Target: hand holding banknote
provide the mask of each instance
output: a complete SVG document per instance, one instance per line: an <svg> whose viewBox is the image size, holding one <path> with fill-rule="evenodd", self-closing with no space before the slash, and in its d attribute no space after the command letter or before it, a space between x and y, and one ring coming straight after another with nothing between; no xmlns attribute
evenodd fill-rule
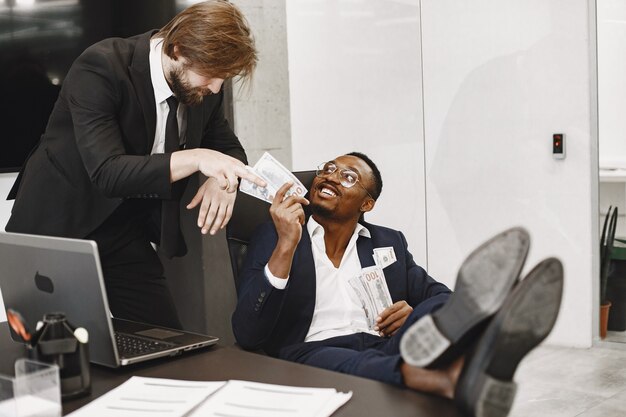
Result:
<svg viewBox="0 0 626 417"><path fill-rule="evenodd" d="M360 274L347 281L354 291L356 296L361 304L366 316L367 323L369 328L375 330L377 323L376 319L387 309L391 307L393 303L385 278L384 273L380 267L376 266L368 267L362 269Z"/></svg>
<svg viewBox="0 0 626 417"><path fill-rule="evenodd" d="M278 235L278 241L270 259L268 262L268 267L273 276L280 278L287 278L291 267L293 255L302 235L302 227L305 221L305 214L302 206L310 203L302 196L293 195L284 197L293 185L293 182L287 182L277 190L275 197L269 210Z"/></svg>
<svg viewBox="0 0 626 417"><path fill-rule="evenodd" d="M240 185L240 191L270 203L273 201L277 192L284 184L289 182L292 184L284 196L296 195L303 198L308 191L299 180L284 166L267 152L265 152L254 167L247 167L249 171L259 177L268 184L264 187L258 185L243 178Z"/></svg>
<svg viewBox="0 0 626 417"><path fill-rule="evenodd" d="M374 330L379 332L381 336L388 337L396 333L405 322L414 309L405 301L403 300L395 303L382 311L376 319L376 325L374 326Z"/></svg>
<svg viewBox="0 0 626 417"><path fill-rule="evenodd" d="M305 214L302 206L309 204L308 200L303 197L293 195L285 197L286 194L293 185L293 183L289 182L283 185L277 192L269 211L277 231L279 239L279 246L283 240L287 244L295 246L299 242L305 220Z"/></svg>

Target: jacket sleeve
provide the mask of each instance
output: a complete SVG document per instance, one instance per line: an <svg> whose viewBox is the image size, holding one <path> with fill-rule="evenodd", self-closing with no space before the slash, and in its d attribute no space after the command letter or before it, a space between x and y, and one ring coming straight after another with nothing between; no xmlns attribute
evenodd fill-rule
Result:
<svg viewBox="0 0 626 417"><path fill-rule="evenodd" d="M407 302L413 307L426 300L441 294L451 294L451 290L445 285L430 277L424 269L415 263L412 255L408 250L408 245L405 236L399 231L405 254L405 266L407 274L407 288L408 298Z"/></svg>
<svg viewBox="0 0 626 417"><path fill-rule="evenodd" d="M66 88L62 94L66 95L68 109L71 114L76 141L84 166L93 184L108 197L134 197L138 195L149 194L163 198L171 198L170 169L170 153L154 155L127 155L118 119L118 113L122 107L124 88L114 75L122 70L109 55L100 51L96 48L88 48L73 66L65 82Z"/></svg>
<svg viewBox="0 0 626 417"><path fill-rule="evenodd" d="M251 350L260 349L271 335L280 315L286 293L289 289L289 283L284 290L275 289L268 281L264 273L264 268L269 260L277 242L277 235L272 222L266 222L255 233L248 247L248 253L242 269L237 305L232 317L232 328L237 342L242 348Z"/></svg>

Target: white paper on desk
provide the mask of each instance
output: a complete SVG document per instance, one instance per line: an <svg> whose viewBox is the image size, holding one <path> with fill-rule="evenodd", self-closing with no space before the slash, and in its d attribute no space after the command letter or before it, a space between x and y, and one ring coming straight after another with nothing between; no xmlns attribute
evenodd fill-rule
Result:
<svg viewBox="0 0 626 417"><path fill-rule="evenodd" d="M258 383L245 381L231 380L221 389L209 398L189 415L198 417L223 416L270 417L282 416L289 417L328 417L351 398L353 392L345 393L338 393L334 388L308 388Z"/></svg>
<svg viewBox="0 0 626 417"><path fill-rule="evenodd" d="M225 384L225 382L203 382L156 378L148 378L132 376L129 380L83 407L68 416L75 417L121 417L138 416L161 417L182 417Z"/></svg>

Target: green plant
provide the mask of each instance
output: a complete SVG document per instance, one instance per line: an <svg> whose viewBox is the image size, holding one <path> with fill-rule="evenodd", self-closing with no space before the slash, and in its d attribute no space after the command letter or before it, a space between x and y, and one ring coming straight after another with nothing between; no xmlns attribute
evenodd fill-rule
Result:
<svg viewBox="0 0 626 417"><path fill-rule="evenodd" d="M608 277L610 272L611 260L615 237L615 233L617 222L618 208L609 206L609 208L604 222L600 242L600 299L601 305L607 304L606 293Z"/></svg>

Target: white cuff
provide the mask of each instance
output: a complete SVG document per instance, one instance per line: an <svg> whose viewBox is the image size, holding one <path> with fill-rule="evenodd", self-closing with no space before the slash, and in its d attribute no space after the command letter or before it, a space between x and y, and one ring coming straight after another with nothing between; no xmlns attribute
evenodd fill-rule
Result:
<svg viewBox="0 0 626 417"><path fill-rule="evenodd" d="M269 269L268 265L266 263L265 269L264 267L265 276L269 283L275 288L281 290L285 289L287 285L289 276L286 279L278 278L273 275Z"/></svg>

